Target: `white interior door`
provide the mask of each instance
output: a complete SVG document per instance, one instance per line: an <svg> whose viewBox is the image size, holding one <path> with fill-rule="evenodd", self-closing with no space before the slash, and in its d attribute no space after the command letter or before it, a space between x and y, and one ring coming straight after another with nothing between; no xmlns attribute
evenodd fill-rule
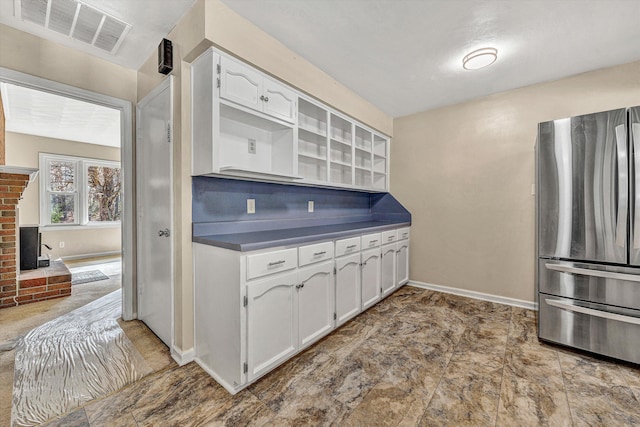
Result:
<svg viewBox="0 0 640 427"><path fill-rule="evenodd" d="M172 76L166 79L138 104L137 113L137 154L136 158L137 194L137 265L138 317L166 344L171 348L173 341L173 266L172 199L172 117L173 103Z"/></svg>

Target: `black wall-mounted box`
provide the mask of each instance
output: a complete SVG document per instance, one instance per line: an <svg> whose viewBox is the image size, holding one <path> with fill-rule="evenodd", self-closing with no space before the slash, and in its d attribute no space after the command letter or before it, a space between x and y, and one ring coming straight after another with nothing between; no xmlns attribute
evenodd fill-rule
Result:
<svg viewBox="0 0 640 427"><path fill-rule="evenodd" d="M158 47L158 72L162 74L168 74L172 71L173 67L173 50L171 41L163 38L161 42Z"/></svg>
<svg viewBox="0 0 640 427"><path fill-rule="evenodd" d="M40 235L38 226L22 226L20 229L20 237L19 241L20 247L20 270L30 270L38 268L38 259L40 243Z"/></svg>

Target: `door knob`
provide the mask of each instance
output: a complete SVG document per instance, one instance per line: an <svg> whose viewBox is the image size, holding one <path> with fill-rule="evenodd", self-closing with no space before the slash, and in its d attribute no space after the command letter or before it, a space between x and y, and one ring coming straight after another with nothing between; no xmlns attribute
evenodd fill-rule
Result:
<svg viewBox="0 0 640 427"><path fill-rule="evenodd" d="M168 237L170 236L170 232L168 228L163 229L165 230L159 230L158 232L158 236L161 237Z"/></svg>

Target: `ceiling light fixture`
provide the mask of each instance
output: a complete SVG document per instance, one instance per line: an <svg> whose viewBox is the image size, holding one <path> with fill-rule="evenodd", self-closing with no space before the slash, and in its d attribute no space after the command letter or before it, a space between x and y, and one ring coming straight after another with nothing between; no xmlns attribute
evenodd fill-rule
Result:
<svg viewBox="0 0 640 427"><path fill-rule="evenodd" d="M498 51L494 48L488 47L486 48L482 48L471 52L464 57L462 61L463 67L468 70L473 70L482 68L490 65L496 61Z"/></svg>

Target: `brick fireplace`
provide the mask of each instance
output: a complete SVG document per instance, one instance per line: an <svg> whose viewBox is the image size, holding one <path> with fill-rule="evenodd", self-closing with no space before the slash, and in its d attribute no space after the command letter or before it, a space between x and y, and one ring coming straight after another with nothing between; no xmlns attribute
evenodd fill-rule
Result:
<svg viewBox="0 0 640 427"><path fill-rule="evenodd" d="M71 291L71 277L68 270L61 261L53 262L49 268L33 270L19 274L17 262L18 234L19 225L18 216L18 203L21 196L30 181L37 173L36 169L0 166L0 309L17 305L70 295Z"/></svg>

